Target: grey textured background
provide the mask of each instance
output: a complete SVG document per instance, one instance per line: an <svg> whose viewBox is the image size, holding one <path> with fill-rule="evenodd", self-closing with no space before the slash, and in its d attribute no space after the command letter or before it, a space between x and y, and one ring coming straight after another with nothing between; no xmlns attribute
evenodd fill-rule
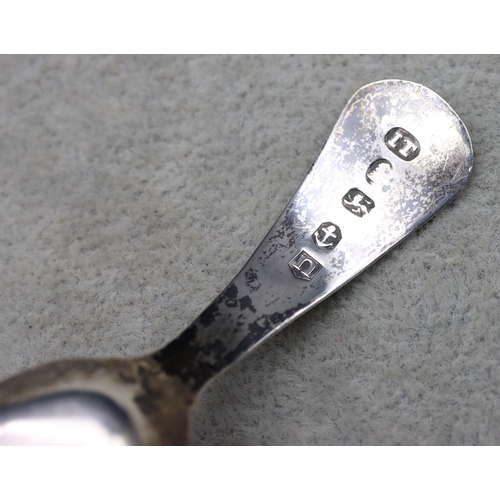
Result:
<svg viewBox="0 0 500 500"><path fill-rule="evenodd" d="M137 355L161 347L197 316L244 264L304 177L350 96L364 84L391 77L419 82L441 95L465 122L474 144L475 164L471 180L459 197L434 219L377 264L215 381L201 397L194 423L195 443L233 445L395 445L500 444L499 226L500 92L499 56L323 56L1 57L0 67L0 378L58 358Z"/></svg>

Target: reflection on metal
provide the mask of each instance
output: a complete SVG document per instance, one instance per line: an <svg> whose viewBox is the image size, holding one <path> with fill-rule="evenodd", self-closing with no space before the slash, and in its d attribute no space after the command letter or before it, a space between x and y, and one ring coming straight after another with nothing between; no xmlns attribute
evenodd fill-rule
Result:
<svg viewBox="0 0 500 500"><path fill-rule="evenodd" d="M185 444L189 442L189 422L195 399L207 382L355 277L428 220L457 195L470 177L473 156L470 139L464 124L444 100L424 86L400 80L387 80L364 86L350 99L318 158L295 194L255 252L234 279L185 331L158 352L139 358L56 362L9 379L0 384L0 420L8 440L22 442L28 414L33 410L32 418L45 424L36 425L42 435L49 428L42 416L47 406L30 405L35 399L62 390L102 394L111 404L109 411L89 405L93 422L102 426L103 414L107 414L104 434L114 442L131 442L134 432L140 444ZM386 182L375 182L375 159L390 157L390 190ZM336 231L320 225L331 220L342 230L342 243L325 253L317 244L334 243ZM78 404L84 419L86 414L79 399Z"/></svg>
<svg viewBox="0 0 500 500"><path fill-rule="evenodd" d="M3 409L0 415L0 445L131 445L138 444L137 435L126 413L116 406L114 402L100 394L81 392L63 392L37 398L9 406Z"/></svg>

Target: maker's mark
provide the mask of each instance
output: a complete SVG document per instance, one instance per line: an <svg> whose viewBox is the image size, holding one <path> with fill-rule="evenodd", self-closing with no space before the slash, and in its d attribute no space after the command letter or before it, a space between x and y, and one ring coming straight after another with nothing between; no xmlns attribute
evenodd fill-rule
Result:
<svg viewBox="0 0 500 500"><path fill-rule="evenodd" d="M366 180L370 185L377 181L378 176L383 176L387 177L392 169L392 164L387 160L382 158L373 162L368 168L365 175Z"/></svg>
<svg viewBox="0 0 500 500"><path fill-rule="evenodd" d="M330 222L323 222L318 228L312 235L313 240L317 248L324 250L333 250L338 244L342 238L341 230L338 226Z"/></svg>
<svg viewBox="0 0 500 500"><path fill-rule="evenodd" d="M357 188L353 188L345 194L342 200L343 206L349 211L355 215L359 217L363 217L372 210L375 206L374 201L361 191Z"/></svg>
<svg viewBox="0 0 500 500"><path fill-rule="evenodd" d="M416 137L406 130L400 127L394 127L384 136L384 141L387 147L397 156L403 160L410 161L416 158L420 152L420 145Z"/></svg>
<svg viewBox="0 0 500 500"><path fill-rule="evenodd" d="M295 277L301 279L309 281L313 279L323 267L322 265L306 252L307 251L302 250L289 262L289 266L293 273Z"/></svg>

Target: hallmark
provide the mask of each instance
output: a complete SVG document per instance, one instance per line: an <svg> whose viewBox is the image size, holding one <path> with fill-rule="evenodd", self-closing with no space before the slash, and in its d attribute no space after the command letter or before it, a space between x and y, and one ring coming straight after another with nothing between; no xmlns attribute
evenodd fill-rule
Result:
<svg viewBox="0 0 500 500"><path fill-rule="evenodd" d="M343 206L348 210L355 215L359 217L363 217L372 210L375 206L374 201L361 191L357 188L353 188L346 193L342 200Z"/></svg>
<svg viewBox="0 0 500 500"><path fill-rule="evenodd" d="M420 152L420 146L419 142L411 133L400 127L393 128L385 135L384 140L388 148L398 157L406 161L410 161L416 158Z"/></svg>
<svg viewBox="0 0 500 500"><path fill-rule="evenodd" d="M323 266L305 251L301 250L289 263L289 265L295 277L301 279L309 281L313 279L318 273L322 268Z"/></svg>
<svg viewBox="0 0 500 500"><path fill-rule="evenodd" d="M324 250L333 250L338 244L342 238L341 230L338 226L330 222L323 222L313 234L312 238L317 248Z"/></svg>

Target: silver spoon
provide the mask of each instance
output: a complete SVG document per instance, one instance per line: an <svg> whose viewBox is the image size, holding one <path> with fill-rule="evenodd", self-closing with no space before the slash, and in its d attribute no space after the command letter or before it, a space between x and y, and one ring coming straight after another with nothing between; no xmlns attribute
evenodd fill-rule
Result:
<svg viewBox="0 0 500 500"><path fill-rule="evenodd" d="M59 361L28 371L0 383L0 444L112 444L177 445L190 443L190 417L197 397L206 384L275 333L333 293L386 253L434 215L460 192L471 172L473 157L470 139L464 124L444 100L424 86L402 80L387 80L364 86L348 102L321 153L290 202L253 255L234 279L194 322L172 342L153 354L127 359L99 359Z"/></svg>

